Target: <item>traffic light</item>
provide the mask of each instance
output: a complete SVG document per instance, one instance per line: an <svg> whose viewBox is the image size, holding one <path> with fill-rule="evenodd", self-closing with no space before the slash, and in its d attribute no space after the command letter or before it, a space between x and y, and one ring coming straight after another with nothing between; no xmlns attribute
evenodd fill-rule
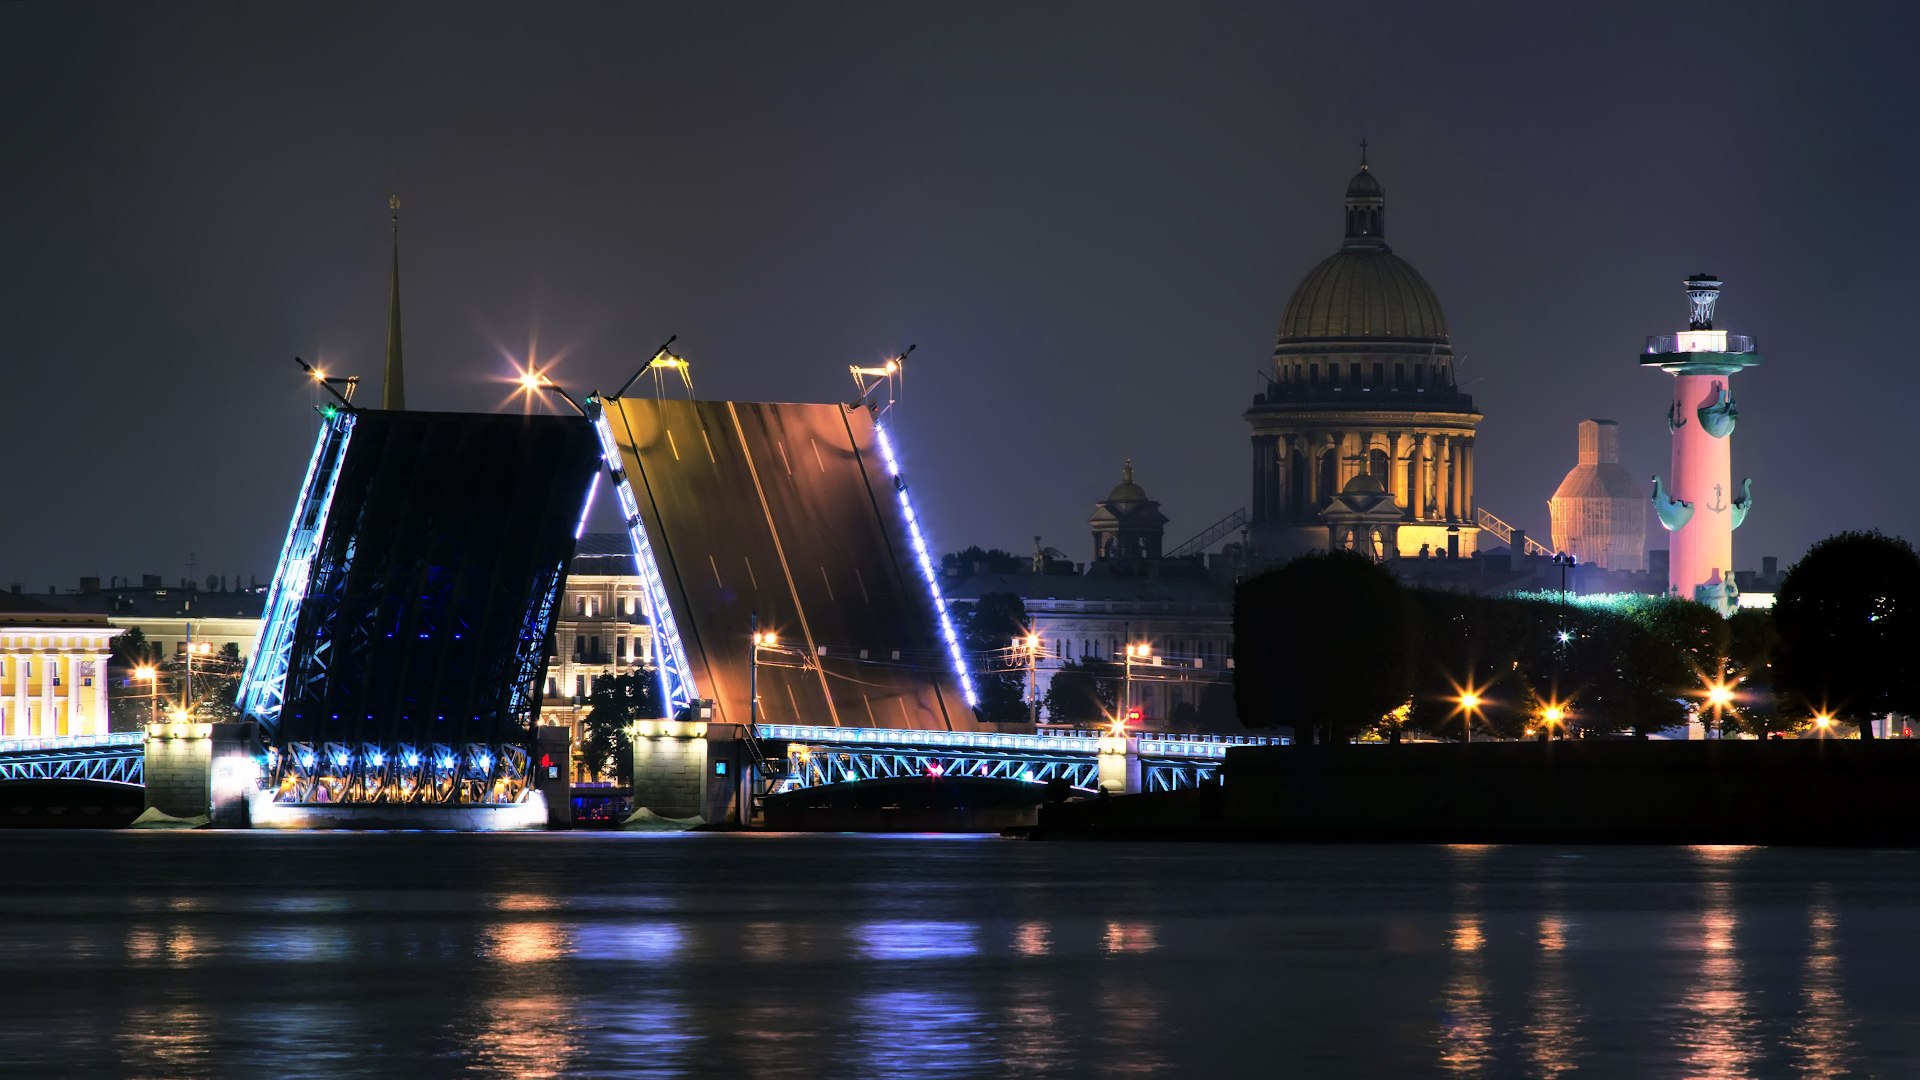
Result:
<svg viewBox="0 0 1920 1080"><path fill-rule="evenodd" d="M1143 718L1143 710L1139 707L1131 707L1126 714L1126 722L1129 724L1139 724Z"/></svg>

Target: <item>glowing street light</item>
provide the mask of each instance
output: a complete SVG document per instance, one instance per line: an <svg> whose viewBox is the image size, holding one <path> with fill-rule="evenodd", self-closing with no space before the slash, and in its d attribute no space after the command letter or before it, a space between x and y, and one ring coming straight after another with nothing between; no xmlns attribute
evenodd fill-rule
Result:
<svg viewBox="0 0 1920 1080"><path fill-rule="evenodd" d="M1834 723L1834 717L1829 713L1823 711L1813 716L1813 721L1823 736L1829 734Z"/></svg>
<svg viewBox="0 0 1920 1080"><path fill-rule="evenodd" d="M1123 699L1121 713L1122 726L1128 718L1135 717L1136 713L1132 705L1131 690L1132 668L1136 660L1145 664L1152 656L1151 643L1141 643L1137 644L1129 642L1125 646L1123 685Z"/></svg>
<svg viewBox="0 0 1920 1080"><path fill-rule="evenodd" d="M146 664L135 667L133 674L135 681L147 682L150 707L150 723L157 722L157 683L158 671L152 664Z"/></svg>
<svg viewBox="0 0 1920 1080"><path fill-rule="evenodd" d="M1719 732L1723 728L1725 715L1734 705L1735 697L1733 687L1722 678L1707 684L1705 696L1706 703L1712 711L1715 731Z"/></svg>
<svg viewBox="0 0 1920 1080"><path fill-rule="evenodd" d="M1037 691L1037 661L1042 649L1041 637L1036 633L1030 632L1023 636L1013 639L1012 646L1016 653L1026 657L1029 679L1030 724L1037 728L1037 718L1039 702Z"/></svg>
<svg viewBox="0 0 1920 1080"><path fill-rule="evenodd" d="M777 638L773 632L759 630L757 612L752 612L750 618L749 711L749 734L757 737L758 711L757 673L759 653L762 649L777 647Z"/></svg>
<svg viewBox="0 0 1920 1080"><path fill-rule="evenodd" d="M1469 683L1464 685L1456 685L1456 713L1462 716L1465 735L1465 742L1470 744L1472 727L1475 717L1485 702L1479 692L1478 688Z"/></svg>

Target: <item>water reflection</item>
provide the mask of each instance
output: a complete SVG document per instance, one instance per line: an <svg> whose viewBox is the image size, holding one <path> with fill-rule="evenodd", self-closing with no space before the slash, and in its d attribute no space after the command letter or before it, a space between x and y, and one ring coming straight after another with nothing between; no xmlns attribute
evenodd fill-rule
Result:
<svg viewBox="0 0 1920 1080"><path fill-rule="evenodd" d="M1165 1003L1161 988L1147 980L1124 980L1108 977L1101 980L1098 1001L1099 1072L1105 1074L1159 1072L1169 1067L1168 1049L1179 1042L1179 1032L1164 1029L1163 1018Z"/></svg>
<svg viewBox="0 0 1920 1080"><path fill-rule="evenodd" d="M1149 952L1158 947L1156 932L1153 924L1141 922L1116 922L1107 922L1103 939L1104 950L1108 955Z"/></svg>
<svg viewBox="0 0 1920 1080"><path fill-rule="evenodd" d="M1024 976L1013 983L1005 1013L1002 1058L1014 1075L1028 1075L1053 1071L1068 1063L1070 1052L1067 1030L1061 1025L1057 1004L1048 982L1038 976Z"/></svg>
<svg viewBox="0 0 1920 1080"><path fill-rule="evenodd" d="M1447 849L1457 877L1453 890L1453 918L1446 938L1449 951L1450 975L1441 996L1441 1029L1438 1047L1440 1067L1453 1073L1481 1074L1492 1059L1492 1025L1488 1004L1488 984L1483 950L1487 942L1482 923L1477 881L1490 847L1459 845Z"/></svg>
<svg viewBox="0 0 1920 1080"><path fill-rule="evenodd" d="M1744 1076L1750 1071L1755 1053L1753 1021L1749 1013L1734 939L1738 926L1733 888L1728 875L1750 848L1706 847L1692 848L1692 854L1709 876L1702 886L1702 911L1695 927L1680 926L1682 938L1691 933L1700 958L1698 973L1681 1004L1686 1015L1680 1038L1689 1077L1715 1078Z"/></svg>
<svg viewBox="0 0 1920 1080"><path fill-rule="evenodd" d="M1031 957L1045 956L1049 950L1050 940L1050 929L1045 922L1027 922L1017 928L1013 942L1014 951L1019 955Z"/></svg>
<svg viewBox="0 0 1920 1080"><path fill-rule="evenodd" d="M159 963L182 967L194 960L202 948L201 940L194 930L186 925L134 925L126 931L125 948L127 957L136 964L151 964Z"/></svg>
<svg viewBox="0 0 1920 1080"><path fill-rule="evenodd" d="M215 1062L213 1040L209 1038L210 1017L205 1010L183 1003L165 1006L146 1004L136 1005L126 1011L114 1042L123 1075L134 1077L171 1077L208 1073Z"/></svg>
<svg viewBox="0 0 1920 1080"><path fill-rule="evenodd" d="M1578 1013L1567 979L1568 922L1562 915L1551 914L1540 917L1537 930L1538 961L1531 1013L1526 1028L1530 1061L1536 1074L1551 1076L1575 1069L1579 1046L1577 1030Z"/></svg>
<svg viewBox="0 0 1920 1080"><path fill-rule="evenodd" d="M897 1077L939 1075L971 1076L980 1073L990 1061L987 1040L979 1037L983 1019L972 1002L958 994L915 989L904 989L864 995L855 1002L855 1014L862 1026L858 1046L862 1062L855 1074L864 1077Z"/></svg>
<svg viewBox="0 0 1920 1080"><path fill-rule="evenodd" d="M977 930L973 924L957 922L907 921L882 921L863 924L855 929L862 956L876 960L920 960L965 957L978 951Z"/></svg>
<svg viewBox="0 0 1920 1080"><path fill-rule="evenodd" d="M669 922L625 922L598 921L579 924L573 932L570 943L573 954L581 959L657 965L672 963L685 945L686 930L681 924Z"/></svg>
<svg viewBox="0 0 1920 1080"><path fill-rule="evenodd" d="M571 936L559 925L545 921L520 921L496 925L488 930L482 944L482 954L489 959L508 964L524 964L546 962L564 958L571 950Z"/></svg>
<svg viewBox="0 0 1920 1080"><path fill-rule="evenodd" d="M1837 919L1827 887L1817 887L1808 914L1810 940L1802 971L1801 1006L1788 1044L1796 1051L1797 1064L1809 1075L1832 1076L1845 1072L1854 1048L1850 1030L1851 1019L1844 1002L1839 957L1836 947Z"/></svg>

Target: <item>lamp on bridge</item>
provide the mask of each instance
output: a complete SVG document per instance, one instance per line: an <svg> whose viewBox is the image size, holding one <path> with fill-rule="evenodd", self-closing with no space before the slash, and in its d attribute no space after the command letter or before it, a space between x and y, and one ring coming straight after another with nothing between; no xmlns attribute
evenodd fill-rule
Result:
<svg viewBox="0 0 1920 1080"><path fill-rule="evenodd" d="M1151 643L1127 643L1125 647L1124 672L1123 683L1124 693L1121 717L1121 723L1138 722L1142 719L1140 711L1133 706L1131 693L1132 671L1133 665L1137 662L1144 664L1152 659Z"/></svg>
<svg viewBox="0 0 1920 1080"><path fill-rule="evenodd" d="M1042 640L1037 633L1030 632L1013 640L1012 645L1016 655L1024 655L1029 679L1029 689L1030 723L1037 728L1039 700L1037 692L1037 660L1042 651Z"/></svg>
<svg viewBox="0 0 1920 1080"><path fill-rule="evenodd" d="M157 723L157 670L152 664L144 664L135 668L133 672L134 679L148 684L148 696L150 704L150 723Z"/></svg>
<svg viewBox="0 0 1920 1080"><path fill-rule="evenodd" d="M777 636L772 632L759 630L757 611L750 615L750 638L751 642L749 680L749 725L757 725L759 718L758 712L757 671L760 651L764 648L772 648L777 646Z"/></svg>

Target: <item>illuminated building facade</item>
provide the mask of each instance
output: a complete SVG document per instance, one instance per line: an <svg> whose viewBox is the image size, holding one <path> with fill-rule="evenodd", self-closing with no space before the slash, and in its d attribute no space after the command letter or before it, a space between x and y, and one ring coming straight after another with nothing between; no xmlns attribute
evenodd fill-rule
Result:
<svg viewBox="0 0 1920 1080"><path fill-rule="evenodd" d="M123 632L94 617L61 612L40 611L12 596L0 608L0 738L46 738L104 735L110 731L106 669L113 638Z"/></svg>
<svg viewBox="0 0 1920 1080"><path fill-rule="evenodd" d="M643 580L635 571L629 538L623 533L587 533L578 541L560 607L555 617L540 723L572 727L576 747L582 738L578 725L585 711L582 707L599 679L642 671L653 667L653 638L645 617Z"/></svg>
<svg viewBox="0 0 1920 1080"><path fill-rule="evenodd" d="M1728 615L1739 603L1733 572L1732 533L1744 520L1752 504L1750 478L1735 489L1731 465L1731 438L1739 415L1730 380L1736 372L1761 362L1754 338L1714 329L1715 308L1723 282L1708 275L1695 275L1685 281L1690 308L1688 330L1676 334L1650 336L1638 363L1674 375L1673 393L1667 413L1672 455L1669 476L1653 478L1653 505L1662 526L1671 533L1668 592L1708 604Z"/></svg>
<svg viewBox="0 0 1920 1080"><path fill-rule="evenodd" d="M1383 560L1418 554L1468 556L1478 548L1474 488L1474 451L1479 412L1456 384L1448 326L1436 295L1412 265L1392 252L1384 237L1384 190L1364 157L1345 194L1345 235L1340 249L1312 269L1293 292L1281 321L1269 385L1244 415L1252 430L1252 490L1248 513L1250 543L1260 561L1277 562L1307 551L1370 546Z"/></svg>
<svg viewBox="0 0 1920 1080"><path fill-rule="evenodd" d="M1620 463L1620 433L1616 421L1589 418L1578 425L1578 458L1549 501L1553 549L1573 555L1583 564L1611 571L1644 571L1647 567L1646 540L1646 500L1642 489Z"/></svg>

